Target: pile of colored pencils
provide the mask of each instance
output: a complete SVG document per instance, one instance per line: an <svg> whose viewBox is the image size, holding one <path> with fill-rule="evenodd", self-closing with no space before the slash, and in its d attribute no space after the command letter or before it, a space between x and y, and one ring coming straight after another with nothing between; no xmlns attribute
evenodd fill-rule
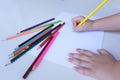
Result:
<svg viewBox="0 0 120 80"><path fill-rule="evenodd" d="M10 61L7 65L6 63L6 66L14 62L21 57L35 46L40 43L39 47L38 48L38 49L42 47L43 47L43 48L39 54L28 69L23 76L23 79L26 79L29 74L32 70L36 69L42 60L44 56L47 52L50 47L56 38L59 33L59 30L64 26L65 22L61 23L63 22L61 20L50 22L53 20L55 20L55 18L52 18L43 22L28 28L21 31L20 32L13 36L8 37L4 40L8 40L16 38L27 34L39 31L39 33L38 33L22 43L17 46L19 47L15 48L16 49L12 52L13 53L9 55Z"/></svg>

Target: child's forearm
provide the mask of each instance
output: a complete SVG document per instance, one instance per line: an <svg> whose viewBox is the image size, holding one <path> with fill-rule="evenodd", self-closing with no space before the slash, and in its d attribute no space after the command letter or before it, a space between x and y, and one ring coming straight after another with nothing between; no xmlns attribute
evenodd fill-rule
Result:
<svg viewBox="0 0 120 80"><path fill-rule="evenodd" d="M120 13L117 14L103 18L95 20L94 22L93 20L93 27L95 30L99 30L110 31L120 31Z"/></svg>

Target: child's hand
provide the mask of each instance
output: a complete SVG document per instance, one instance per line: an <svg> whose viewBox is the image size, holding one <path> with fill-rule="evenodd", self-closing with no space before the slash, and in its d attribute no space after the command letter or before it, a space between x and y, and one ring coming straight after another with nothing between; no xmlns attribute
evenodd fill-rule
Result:
<svg viewBox="0 0 120 80"><path fill-rule="evenodd" d="M86 31L93 30L92 25L93 25L93 21L92 20L88 20L81 26L77 27L77 25L85 18L83 16L79 16L74 18L73 17L72 22L74 31L78 31L76 32L82 31Z"/></svg>
<svg viewBox="0 0 120 80"><path fill-rule="evenodd" d="M71 57L67 60L70 60L68 61L76 65L75 68L76 71L81 74L93 77L97 79L98 80L113 80L115 79L114 76L115 75L114 72L115 65L117 61L110 53L103 49L97 51L101 54L99 55L94 53L90 51L82 49L77 49L77 53L79 54L70 53L69 56Z"/></svg>

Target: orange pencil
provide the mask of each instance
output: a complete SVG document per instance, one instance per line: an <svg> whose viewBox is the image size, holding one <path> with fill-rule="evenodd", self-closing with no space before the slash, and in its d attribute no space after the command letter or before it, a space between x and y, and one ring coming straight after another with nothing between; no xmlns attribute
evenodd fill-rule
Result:
<svg viewBox="0 0 120 80"><path fill-rule="evenodd" d="M30 46L26 46L22 48L16 52L11 54L9 58L11 58L17 55L29 47Z"/></svg>

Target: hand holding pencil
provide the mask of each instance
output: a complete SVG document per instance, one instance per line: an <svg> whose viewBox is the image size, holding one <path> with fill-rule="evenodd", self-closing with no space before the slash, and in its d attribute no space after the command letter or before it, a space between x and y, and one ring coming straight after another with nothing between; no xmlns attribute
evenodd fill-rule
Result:
<svg viewBox="0 0 120 80"><path fill-rule="evenodd" d="M101 8L108 2L108 0L104 0L92 11L84 18L84 17L79 18L77 20L75 20L78 23L76 27L81 27L82 26L82 28L74 28L75 31L87 31L89 27L92 27L90 26L86 28L86 26L83 25L84 23L87 22L89 18L97 12ZM74 23L74 18L72 22L73 22L73 26L75 23ZM79 21L79 24L78 21ZM90 22L90 21L89 21ZM83 26L82 26L83 25ZM83 27L84 26L84 27Z"/></svg>
<svg viewBox="0 0 120 80"><path fill-rule="evenodd" d="M77 32L82 31L88 31L93 30L95 29L91 26L93 26L93 22L95 21L91 20L87 20L84 24L79 27L76 26L81 22L81 21L85 19L85 17L81 16L79 16L72 19L73 29L73 30Z"/></svg>

